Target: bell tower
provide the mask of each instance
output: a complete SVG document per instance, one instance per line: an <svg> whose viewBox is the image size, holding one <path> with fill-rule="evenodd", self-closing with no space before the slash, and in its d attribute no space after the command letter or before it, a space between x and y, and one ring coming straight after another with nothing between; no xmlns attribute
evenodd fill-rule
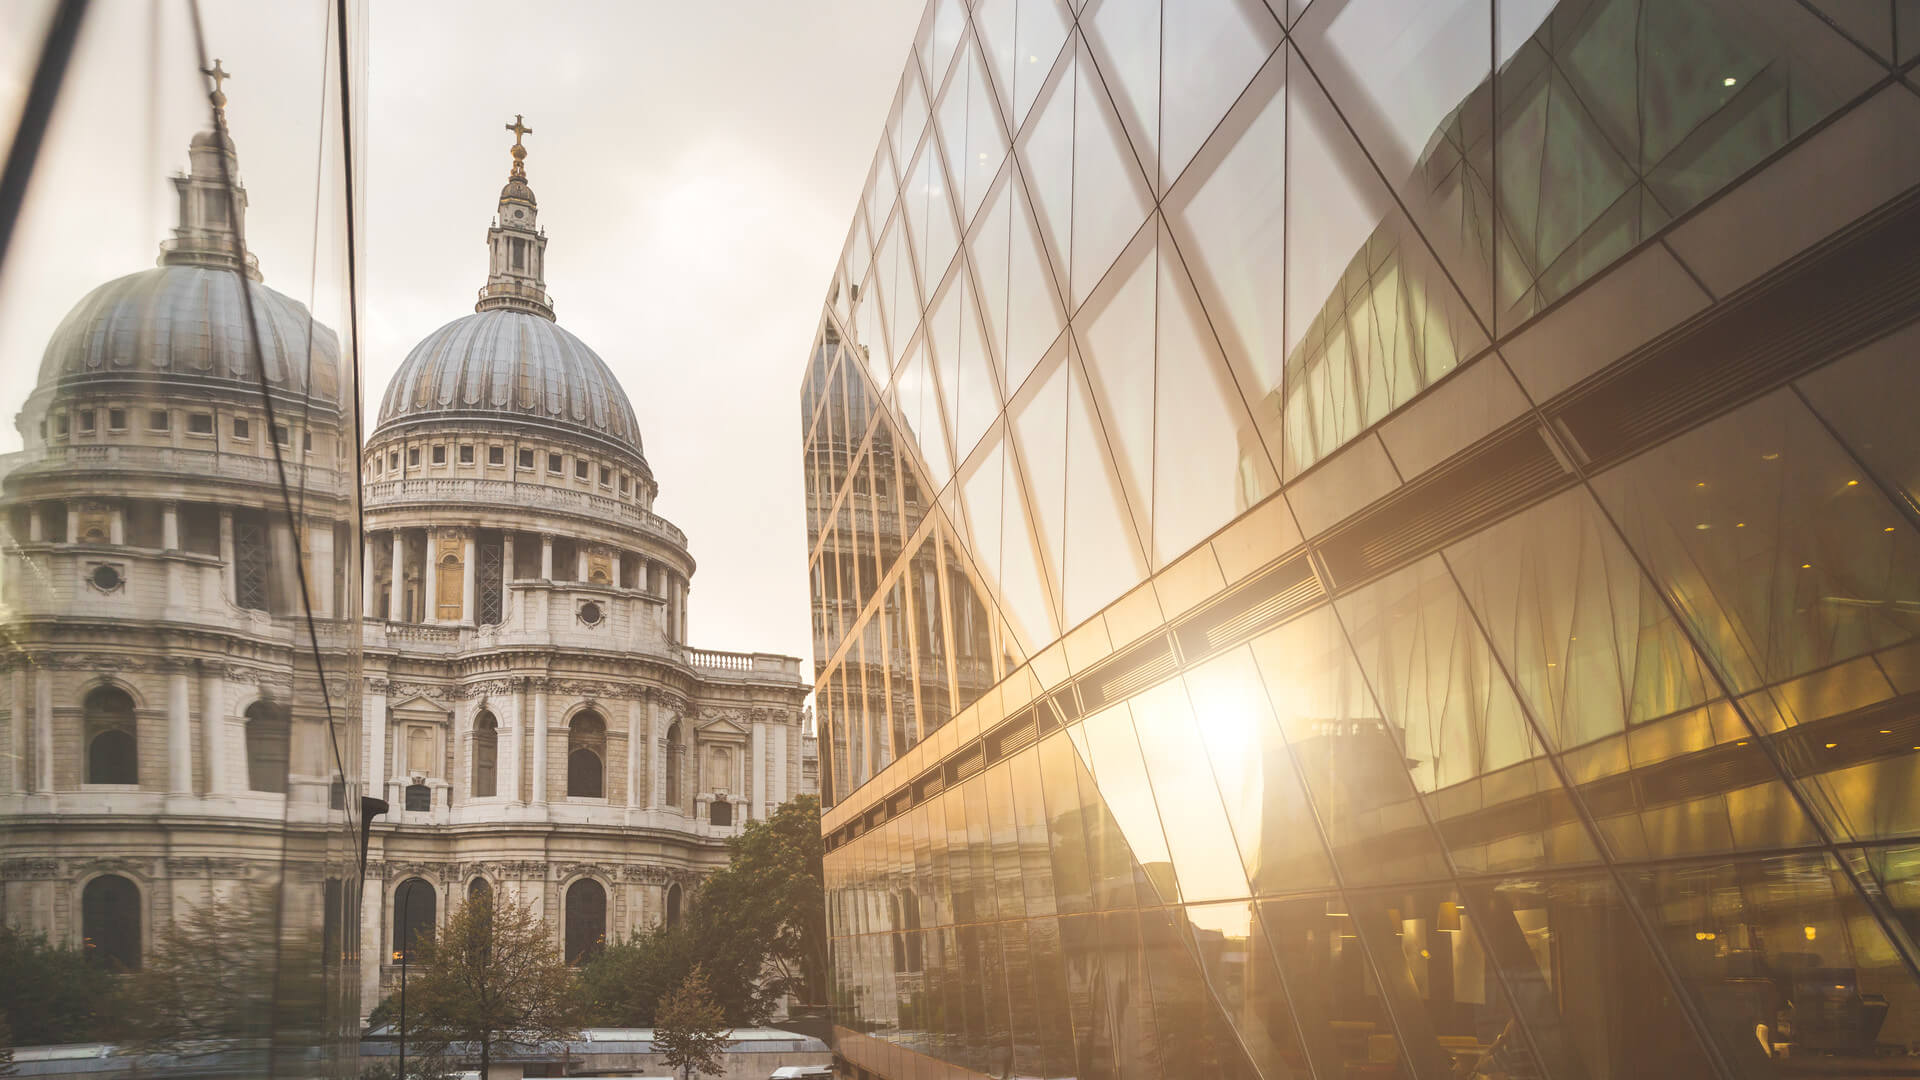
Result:
<svg viewBox="0 0 1920 1080"><path fill-rule="evenodd" d="M533 132L518 113L513 123L504 126L517 137L510 151L513 160L509 178L501 193L496 217L489 230L490 264L488 281L475 306L476 312L498 309L516 310L554 320L551 300L544 288L544 263L545 235L537 227L537 202L526 179L524 136Z"/></svg>

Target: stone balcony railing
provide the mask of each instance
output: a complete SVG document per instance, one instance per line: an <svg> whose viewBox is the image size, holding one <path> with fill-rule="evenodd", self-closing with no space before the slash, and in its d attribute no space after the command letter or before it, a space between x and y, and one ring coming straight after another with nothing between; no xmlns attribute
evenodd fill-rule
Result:
<svg viewBox="0 0 1920 1080"><path fill-rule="evenodd" d="M634 504L599 494L550 485L499 480L425 477L370 482L364 486L363 505L367 510L459 502L544 509L628 524L681 548L686 546L686 534L665 519Z"/></svg>
<svg viewBox="0 0 1920 1080"><path fill-rule="evenodd" d="M186 475L277 485L279 477L272 457L191 448L97 444L44 447L17 452L0 459L0 475L18 475L42 472L73 473L95 471L165 475ZM355 476L352 471L286 461L286 479L292 489L344 498Z"/></svg>

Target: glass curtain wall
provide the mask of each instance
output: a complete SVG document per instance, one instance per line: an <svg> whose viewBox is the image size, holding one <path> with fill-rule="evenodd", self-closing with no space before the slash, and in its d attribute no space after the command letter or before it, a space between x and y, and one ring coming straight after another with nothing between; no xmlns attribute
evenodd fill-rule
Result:
<svg viewBox="0 0 1920 1080"><path fill-rule="evenodd" d="M273 5L208 1L152 4L19 3L0 14L0 111L10 145L0 261L0 400L12 422L0 439L0 727L0 967L40 974L4 995L16 1066L32 1072L69 1053L31 1047L102 1042L112 1049L87 1066L120 1075L357 1075L360 852L358 453L355 263L365 19L359 3L325 0Z"/></svg>
<svg viewBox="0 0 1920 1080"><path fill-rule="evenodd" d="M1920 818L1920 448L1906 406L1920 390L1920 154L1920 12L1911 3L1687 0L932 0L902 74L826 301L801 388L838 1052L858 1076L1591 1078L1899 1075L1920 1060Z"/></svg>

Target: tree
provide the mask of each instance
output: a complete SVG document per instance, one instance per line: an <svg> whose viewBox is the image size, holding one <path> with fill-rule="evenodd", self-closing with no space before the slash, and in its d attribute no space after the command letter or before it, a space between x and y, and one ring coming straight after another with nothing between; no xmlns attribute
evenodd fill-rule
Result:
<svg viewBox="0 0 1920 1080"><path fill-rule="evenodd" d="M553 941L551 930L530 905L508 898L496 907L491 897L483 892L455 909L435 937L418 941L407 1010L408 1034L419 1034L429 1052L444 1050L457 1041L477 1048L481 1076L486 1076L494 1054L521 1045L557 1044L575 1036L583 1016L572 972Z"/></svg>
<svg viewBox="0 0 1920 1080"><path fill-rule="evenodd" d="M0 1077L15 1075L13 1044L11 1030L4 1012L0 1012Z"/></svg>
<svg viewBox="0 0 1920 1080"><path fill-rule="evenodd" d="M594 1022L620 1026L645 1026L653 1022L664 996L699 965L716 1002L734 1026L752 1026L763 1022L787 994L822 1003L826 992L826 931L818 800L804 796L778 808L769 820L748 822L742 834L730 840L731 863L707 878L690 901L686 918L676 927L656 927L602 950L583 969L582 982Z"/></svg>
<svg viewBox="0 0 1920 1080"><path fill-rule="evenodd" d="M0 1018L11 1030L9 1046L26 1046L81 1042L96 1039L109 1030L112 1018L118 1015L116 977L103 966L89 962L82 949L53 945L42 935L28 933L0 923L0 971L7 974L0 982Z"/></svg>
<svg viewBox="0 0 1920 1080"><path fill-rule="evenodd" d="M281 940L275 930L277 907L270 889L257 893L216 894L178 916L161 930L141 968L126 977L124 1012L125 1041L130 1048L150 1052L217 1052L242 1042L265 1046L275 1032L276 1020L294 1005L276 983L282 964L290 971L308 970L301 965L320 962L317 943L307 958L300 942Z"/></svg>
<svg viewBox="0 0 1920 1080"><path fill-rule="evenodd" d="M669 992L681 983L694 966L694 941L685 921L675 926L658 926L632 934L626 941L614 943L594 954L580 970L581 991L588 1002L588 1019L595 1024L618 1027L645 1027L654 1025L657 1007Z"/></svg>
<svg viewBox="0 0 1920 1080"><path fill-rule="evenodd" d="M653 1044L669 1065L690 1080L696 1074L717 1074L724 1071L724 1051L730 1040L723 1010L714 998L702 967L696 964L686 978L661 1003L655 1025Z"/></svg>
<svg viewBox="0 0 1920 1080"><path fill-rule="evenodd" d="M827 986L827 943L819 801L814 795L804 795L778 808L766 821L750 821L740 835L729 840L731 863L703 881L690 915L699 958L707 965L722 1003L734 1019L759 1023L789 994L811 1002L824 1002Z"/></svg>

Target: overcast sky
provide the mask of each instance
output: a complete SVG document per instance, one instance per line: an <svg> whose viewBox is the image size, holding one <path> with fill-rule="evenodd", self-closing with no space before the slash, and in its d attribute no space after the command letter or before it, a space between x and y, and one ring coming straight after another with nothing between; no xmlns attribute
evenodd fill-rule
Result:
<svg viewBox="0 0 1920 1080"><path fill-rule="evenodd" d="M518 112L533 129L526 166L549 238L547 280L561 324L594 348L623 382L641 422L646 454L662 489L655 508L685 530L698 565L690 611L695 646L809 655L797 388L822 301L921 11L919 0L617 0L542 4L373 0L368 4L364 360L369 409L412 344L468 311L485 277L485 232L510 164L507 124ZM0 284L1 407L9 421L28 392L41 349L60 317L95 284L150 266L173 216L166 176L186 166L186 142L206 121L183 4L95 4ZM249 237L269 285L311 305L323 320L340 327L338 230L324 208L337 200L340 172L324 154L332 118L320 120L327 3L273 4L205 0L208 47L231 71L229 116L250 198ZM32 58L12 45L0 47L0 109L10 127ZM31 40L39 18L24 5L0 5L0 40ZM0 450L20 445L9 423Z"/></svg>

